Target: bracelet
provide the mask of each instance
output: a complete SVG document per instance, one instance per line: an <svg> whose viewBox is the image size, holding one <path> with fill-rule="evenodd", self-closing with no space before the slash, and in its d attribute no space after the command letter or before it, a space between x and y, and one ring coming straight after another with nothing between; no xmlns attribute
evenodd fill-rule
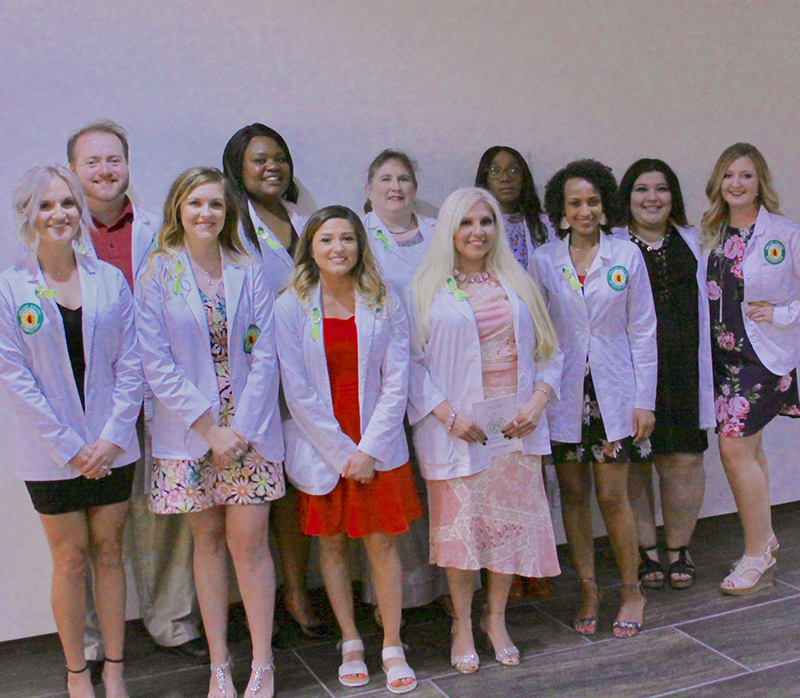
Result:
<svg viewBox="0 0 800 698"><path fill-rule="evenodd" d="M540 388L535 388L533 392L542 392L545 394L548 404L550 401L550 396L547 390Z"/></svg>
<svg viewBox="0 0 800 698"><path fill-rule="evenodd" d="M457 416L459 412L458 408L453 407L449 418L447 422L446 427L447 431L450 432Z"/></svg>

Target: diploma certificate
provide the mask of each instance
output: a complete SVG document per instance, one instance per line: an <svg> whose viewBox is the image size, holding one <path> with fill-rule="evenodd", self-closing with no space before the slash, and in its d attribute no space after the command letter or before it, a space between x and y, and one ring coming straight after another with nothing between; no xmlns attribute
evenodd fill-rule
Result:
<svg viewBox="0 0 800 698"><path fill-rule="evenodd" d="M491 457L501 454L522 450L522 443L520 438L508 439L503 435L502 430L505 425L514 419L518 411L517 406L517 394L513 394L506 396L472 403L472 416L476 424L483 430L487 437L487 446L478 446L484 453L488 452Z"/></svg>

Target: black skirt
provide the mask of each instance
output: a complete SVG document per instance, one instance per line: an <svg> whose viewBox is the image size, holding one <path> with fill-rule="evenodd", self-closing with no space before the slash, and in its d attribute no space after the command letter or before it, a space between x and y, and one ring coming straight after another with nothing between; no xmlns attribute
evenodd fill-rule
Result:
<svg viewBox="0 0 800 698"><path fill-rule="evenodd" d="M136 463L114 468L104 479L89 479L82 476L65 480L27 481L25 483L35 510L40 514L55 515L84 510L90 507L109 505L126 501L130 498Z"/></svg>

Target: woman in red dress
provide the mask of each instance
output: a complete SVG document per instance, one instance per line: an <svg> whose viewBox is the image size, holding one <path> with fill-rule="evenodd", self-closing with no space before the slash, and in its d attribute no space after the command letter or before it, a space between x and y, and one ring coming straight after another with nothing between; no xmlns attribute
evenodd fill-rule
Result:
<svg viewBox="0 0 800 698"><path fill-rule="evenodd" d="M295 256L295 270L287 290L275 304L283 389L292 418L284 422L287 476L300 491L299 506L300 526L305 534L319 536L323 580L342 634L343 662L338 672L341 684L352 687L367 685L369 678L364 660L364 647L355 624L350 572L348 562L348 538L362 538L372 567L374 586L384 626L383 661L389 691L405 694L416 686L416 677L405 661L400 635L402 590L401 565L393 537L408 530L409 523L423 514L413 481L403 426L407 395L409 352L408 325L402 303L385 286L368 245L365 230L357 215L345 206L329 206L315 213L308 221Z"/></svg>

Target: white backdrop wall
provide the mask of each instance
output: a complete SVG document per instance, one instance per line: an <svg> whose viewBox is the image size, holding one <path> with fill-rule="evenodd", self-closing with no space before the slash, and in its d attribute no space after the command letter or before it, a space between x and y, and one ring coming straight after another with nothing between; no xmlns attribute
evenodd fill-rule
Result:
<svg viewBox="0 0 800 698"><path fill-rule="evenodd" d="M800 50L800 17L795 0L673 0L664 3L647 0L407 0L403 2L287 0L174 0L98 3L87 0L0 0L0 164L0 269L11 264L15 249L10 199L14 185L31 165L65 161L66 136L90 120L111 117L130 131L133 195L144 208L159 211L168 185L181 170L196 164L220 165L222 149L236 128L260 120L281 132L291 147L296 173L319 204L341 203L360 208L366 167L378 152L389 145L406 149L419 161L420 198L437 207L455 187L471 184L479 156L490 144L511 144L528 157L541 194L545 180L570 159L590 156L611 165L618 178L637 157L661 157L672 164L681 179L690 219L697 223L704 208L703 186L721 149L740 139L756 143L770 163L786 215L800 221L800 88L796 61ZM44 540L23 486L14 480L10 456L0 456L0 641L54 630L48 602L50 564ZM795 500L797 425L783 420L772 438L782 474L775 501ZM710 457L708 515L733 507L717 459ZM9 443L7 423L0 419L0 442Z"/></svg>

